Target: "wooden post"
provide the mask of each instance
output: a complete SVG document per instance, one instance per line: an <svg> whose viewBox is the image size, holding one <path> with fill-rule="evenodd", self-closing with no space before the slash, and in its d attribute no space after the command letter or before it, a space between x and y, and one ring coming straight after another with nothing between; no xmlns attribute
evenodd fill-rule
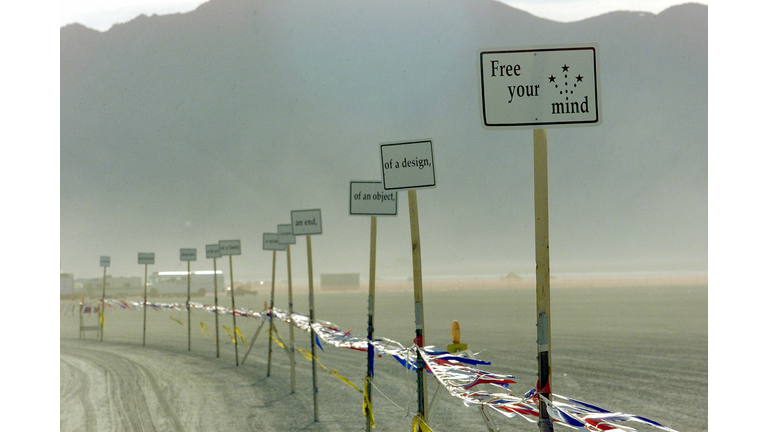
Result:
<svg viewBox="0 0 768 432"><path fill-rule="evenodd" d="M374 360L375 356L374 347L372 343L374 338L374 322L375 300L375 282L377 226L377 216L371 216L369 281L368 314L368 326L367 330L368 346L367 350L368 360L365 387L366 385L367 404L368 410L372 411L373 407L372 398L372 383L374 372ZM370 413L367 415L366 432L371 432L373 426L371 421L372 417Z"/></svg>
<svg viewBox="0 0 768 432"><path fill-rule="evenodd" d="M100 326L100 341L103 341L104 326L105 322L104 320L105 306L105 299L106 277L106 265L103 271L103 287L102 298L101 303L99 324Z"/></svg>
<svg viewBox="0 0 768 432"><path fill-rule="evenodd" d="M232 256L233 255L229 255L230 278L231 282L230 293L231 291L232 306L233 328L234 341L236 366L239 366L237 334L236 318L235 307L235 291L233 275Z"/></svg>
<svg viewBox="0 0 768 432"><path fill-rule="evenodd" d="M271 292L269 312L270 313L269 324L269 331L268 354L267 377L269 377L271 373L272 340L272 336L274 331L274 305L275 283L276 254L276 250L273 250L272 276L271 285Z"/></svg>
<svg viewBox="0 0 768 432"><path fill-rule="evenodd" d="M190 308L191 290L191 261L187 261L188 265L187 290L187 297L186 306L188 313L188 351L191 351L191 312Z"/></svg>
<svg viewBox="0 0 768 432"><path fill-rule="evenodd" d="M215 332L216 336L216 357L219 358L220 356L219 328L218 298L217 279L217 267L216 258L213 258L214 278L214 291L215 313L215 324L216 328Z"/></svg>
<svg viewBox="0 0 768 432"><path fill-rule="evenodd" d="M540 396L547 399L551 399L551 371L550 290L549 228L548 219L548 181L547 146L547 133L545 129L537 129L533 131L534 144L534 174L536 261L537 336L538 351L538 388ZM540 415L538 424L540 432L549 432L553 430L553 423L548 413L546 404L541 397L539 403L539 411Z"/></svg>
<svg viewBox="0 0 768 432"><path fill-rule="evenodd" d="M250 340L251 341L245 354L242 363L244 366L251 350L255 344L255 342L257 338L265 323L265 321L261 321L258 328L257 329ZM265 303L265 310L266 308L266 301Z"/></svg>
<svg viewBox="0 0 768 432"><path fill-rule="evenodd" d="M313 326L315 318L314 313L314 300L313 275L311 245L311 235L306 235L307 243L308 274L309 280L309 303L310 327L311 329L310 336L312 363L313 402L314 408L314 421L319 422L319 409L318 398L317 375L316 352L316 334Z"/></svg>
<svg viewBox="0 0 768 432"><path fill-rule="evenodd" d="M425 338L424 325L423 299L420 236L418 214L418 207L416 190L409 190L408 193L413 269L414 296L415 316L415 328L416 338L414 340L419 348L423 347ZM418 411L424 420L428 422L427 415L427 386L425 370L427 365L417 352L417 381L418 403Z"/></svg>
<svg viewBox="0 0 768 432"><path fill-rule="evenodd" d="M144 293L143 316L143 341L142 345L145 346L146 342L146 318L147 296L147 272L148 264L145 263L144 286Z"/></svg>
<svg viewBox="0 0 768 432"><path fill-rule="evenodd" d="M295 371L295 357L294 334L294 326L292 318L293 311L292 290L291 260L290 251L290 246L288 243L286 246L288 278L288 301L289 323L290 356L291 378L291 393L295 393L296 380Z"/></svg>
<svg viewBox="0 0 768 432"><path fill-rule="evenodd" d="M82 297L81 296L81 300L79 303L79 339L83 339L85 336L85 332L83 328L84 326L83 315L84 301Z"/></svg>

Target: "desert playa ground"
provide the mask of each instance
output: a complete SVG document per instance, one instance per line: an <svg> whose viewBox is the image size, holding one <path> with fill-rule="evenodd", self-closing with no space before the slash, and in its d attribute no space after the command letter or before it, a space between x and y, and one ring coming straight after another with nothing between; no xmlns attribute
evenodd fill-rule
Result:
<svg viewBox="0 0 768 432"><path fill-rule="evenodd" d="M271 376L267 377L267 339L263 333L252 341L259 323L256 319L238 318L237 325L253 346L246 363L235 366L234 347L222 326L232 327L231 317L220 316L220 358L211 334L215 326L215 315L200 311L192 311L191 351L187 345L186 311L147 311L147 346L142 346L143 314L138 311L107 308L104 339L101 343L90 331L85 339L78 339L79 316L70 300L62 300L60 324L60 427L61 431L162 430L195 431L228 430L276 431L295 430L322 431L364 431L361 393L324 370L318 376L319 422L314 422L310 362L297 356L297 391L291 394L288 356L277 348L272 354ZM552 278L552 315L553 392L609 409L648 417L678 431L707 431L707 277L689 276L636 276L638 283L589 277ZM461 322L462 339L479 358L492 362L488 372L515 375L519 381L509 389L520 396L532 388L536 380L535 325L535 293L529 279L466 279L424 281L425 343L441 347L450 343L451 321ZM416 410L415 376L391 358L377 358L373 397L376 431L408 431ZM406 281L380 281L376 299L376 334L409 345L413 337L413 295ZM366 334L367 286L355 292L316 292L315 315L355 334ZM429 399L435 403L430 412L430 425L437 431L487 431L478 411L439 389L431 377L428 384ZM321 363L361 387L365 373L366 353L326 346L318 354ZM508 419L496 414L493 418L500 431L537 431L536 425L519 418ZM236 297L237 306L262 310L267 291ZM297 283L293 309L306 314L309 303L304 289ZM309 350L309 334L296 333L296 346ZM278 286L275 307L287 308L287 296ZM97 314L84 315L87 326L96 324ZM276 330L287 339L287 326L279 322ZM194 300L213 305L212 295ZM230 297L220 295L220 304L230 305ZM634 423L629 425L639 430L653 430ZM180 298L148 300L185 302ZM240 360L247 348L239 346Z"/></svg>

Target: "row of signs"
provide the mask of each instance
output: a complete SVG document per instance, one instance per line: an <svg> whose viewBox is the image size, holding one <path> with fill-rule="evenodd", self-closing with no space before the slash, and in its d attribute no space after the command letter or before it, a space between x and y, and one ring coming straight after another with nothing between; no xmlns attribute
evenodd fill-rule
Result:
<svg viewBox="0 0 768 432"><path fill-rule="evenodd" d="M291 211L291 224L278 224L276 233L263 233L263 250L270 250L281 251L286 250L286 245L296 244L296 236L303 235L317 235L322 234L322 218L320 209L312 209L308 210L299 210Z"/></svg>
<svg viewBox="0 0 768 432"><path fill-rule="evenodd" d="M321 212L318 208L310 210L291 211L291 224L278 225L278 233L263 233L263 250L285 250L287 244L296 244L295 236L300 235L322 234ZM223 240L215 244L206 245L206 259L219 258L224 256L241 254L241 245L240 240ZM197 248L180 248L180 261L197 261ZM138 264L154 264L154 253L147 253L139 252L138 257ZM100 267L110 267L110 256L100 256Z"/></svg>
<svg viewBox="0 0 768 432"><path fill-rule="evenodd" d="M431 188L436 186L432 140L421 140L380 144L382 181L350 181L350 215L379 216L397 216L397 190Z"/></svg>
<svg viewBox="0 0 768 432"><path fill-rule="evenodd" d="M542 47L511 50L480 51L480 89L484 126L532 129L555 126L598 125L603 121L600 112L600 93L598 89L598 57L597 46ZM393 216L397 214L397 191L436 187L432 140L421 140L380 144L382 181L351 181L350 186L350 215ZM294 244L296 235L314 235L323 233L320 209L291 211L291 224L278 225L278 233L263 233L263 250L285 250L287 244ZM216 258L226 255L240 255L240 240L226 240L212 245L206 245L206 258ZM196 249L180 249L181 261L196 261ZM154 253L139 253L139 264L154 264ZM101 267L110 267L110 257L102 256L100 261Z"/></svg>
<svg viewBox="0 0 768 432"><path fill-rule="evenodd" d="M435 182L432 143L431 139L415 141L381 144L383 182L371 181L351 181L350 186L350 215L372 215L393 216L397 215L397 190L435 187ZM263 233L263 250L285 250L287 245L296 243L295 236L322 234L322 219L320 209L291 211L291 223L277 226L277 233ZM223 240L216 244L206 245L206 258L217 258L228 255L241 255L240 240ZM197 261L197 250L193 248L181 248L180 253L180 261ZM139 253L139 264L154 264L154 253ZM101 267L109 267L109 257L101 256Z"/></svg>
<svg viewBox="0 0 768 432"><path fill-rule="evenodd" d="M215 244L206 245L206 258L219 258L223 256L240 255L241 253L241 247L240 240L222 240ZM182 248L180 251L180 261L196 261L197 257L197 248Z"/></svg>
<svg viewBox="0 0 768 432"><path fill-rule="evenodd" d="M480 80L483 120L486 127L533 128L585 125L598 125L603 121L600 112L600 94L598 90L598 48L594 46L544 47L512 50L480 51ZM380 144L382 182L352 182L350 186L350 215L396 215L397 195L392 191L435 187L434 159L431 139Z"/></svg>

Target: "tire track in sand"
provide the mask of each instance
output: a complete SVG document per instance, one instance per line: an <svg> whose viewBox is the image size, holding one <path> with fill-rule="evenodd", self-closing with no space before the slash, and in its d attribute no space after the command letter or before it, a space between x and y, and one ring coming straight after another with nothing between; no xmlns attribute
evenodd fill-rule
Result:
<svg viewBox="0 0 768 432"><path fill-rule="evenodd" d="M82 363L83 367L77 370L73 389L65 394L76 394L85 408L86 429L95 425L94 405L87 401L93 398L103 397L102 406L107 405L107 409L114 414L108 417L116 422L115 429L134 431L168 430L185 431L184 427L172 405L168 401L169 391L159 384L154 373L142 365L127 357L111 352L80 347L74 349L61 345L61 360L63 364ZM96 379L88 379L88 377L104 376L104 394L95 395L91 390L94 386Z"/></svg>
<svg viewBox="0 0 768 432"><path fill-rule="evenodd" d="M65 431L68 426L65 421L66 418L77 417L82 417L84 423L83 427L85 432L96 432L96 421L95 410L89 399L89 392L90 382L88 376L75 362L61 357L60 360L60 406L62 411L66 410L75 412L74 416L70 415L65 417L64 413L60 413L60 429Z"/></svg>

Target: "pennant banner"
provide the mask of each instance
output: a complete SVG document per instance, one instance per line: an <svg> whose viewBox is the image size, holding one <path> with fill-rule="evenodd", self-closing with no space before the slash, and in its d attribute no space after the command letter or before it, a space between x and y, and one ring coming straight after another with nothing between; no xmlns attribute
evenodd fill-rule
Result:
<svg viewBox="0 0 768 432"><path fill-rule="evenodd" d="M475 359L473 354L467 351L452 353L438 350L432 346L420 348L414 344L408 348L392 339L378 338L370 343L379 357L390 356L409 370L415 370L417 356L421 356L427 365L427 369L452 396L461 399L466 406L482 406L492 409L508 418L518 416L531 422L537 422L539 417L538 403L541 397L537 389L531 389L521 397L515 396L509 389L509 385L516 383L515 376L495 374L478 369L479 365L490 365L489 362ZM622 423L635 422L669 432L677 432L652 420L636 415L609 411L587 403L563 396L552 394L550 399L543 399L554 422L573 429L590 432L612 431L621 432L632 432L636 430ZM321 348L320 341L337 347L367 352L369 342L366 336L357 336L343 331L333 323L317 320L311 327L317 335L316 342ZM309 316L298 313L288 314L286 310L273 309L274 317L306 332L310 331ZM271 314L268 310L258 312L248 309L234 309L234 315L266 321ZM216 307L190 302L189 308L224 315L232 315L233 311L225 307ZM106 299L105 303L110 307L117 306L127 310L141 310L145 302L130 302ZM178 303L151 303L146 304L156 310L186 310L186 305ZM322 368L360 392L365 392L334 370L330 370L321 364ZM245 345L245 338L236 327L234 332L224 327L232 342L239 336ZM81 304L82 313L95 310L93 306ZM305 350L296 349L311 361L311 354ZM415 419L414 424L419 423L421 419Z"/></svg>

